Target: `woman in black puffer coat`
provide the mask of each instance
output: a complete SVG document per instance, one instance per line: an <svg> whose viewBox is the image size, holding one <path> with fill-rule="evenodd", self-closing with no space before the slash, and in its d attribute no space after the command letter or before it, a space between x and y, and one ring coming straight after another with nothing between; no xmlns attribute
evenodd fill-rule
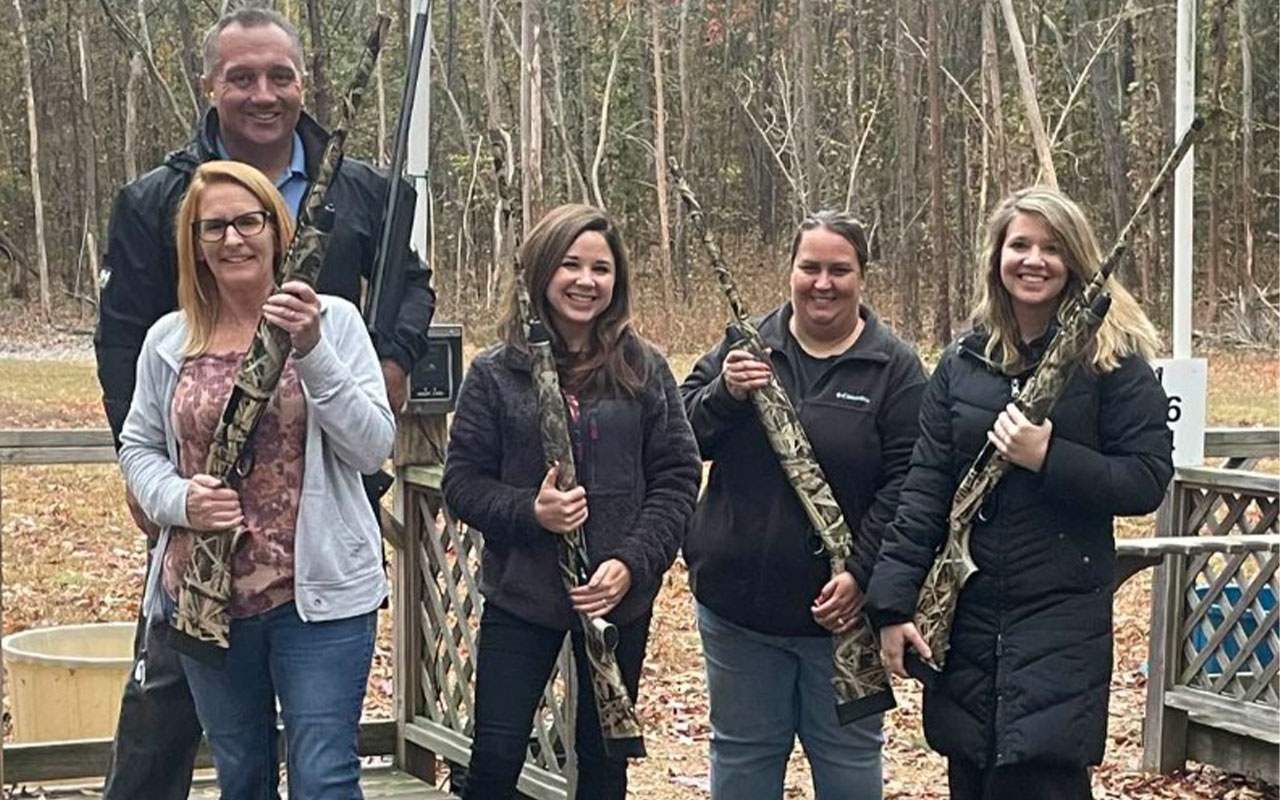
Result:
<svg viewBox="0 0 1280 800"><path fill-rule="evenodd" d="M1014 465L987 503L972 532L971 551L979 570L960 593L945 671L925 693L923 726L930 745L948 758L952 798L1089 798L1088 766L1100 763L1104 751L1112 654L1113 516L1145 514L1157 507L1172 473L1170 434L1165 424L1166 398L1147 360L1155 354L1159 337L1130 294L1112 279L1113 302L1092 349L1044 424L1032 425L1009 400L1033 370L1056 328L1060 301L1078 294L1100 268L1097 242L1079 207L1056 191L1039 186L1012 194L991 215L979 280L983 292L974 316L974 330L946 349L922 400L921 430L894 522L885 536L868 592L869 613L880 631L882 654L891 670L906 678L902 655L907 646L929 655L912 620L919 591L947 529L947 513L957 485L987 440Z"/></svg>

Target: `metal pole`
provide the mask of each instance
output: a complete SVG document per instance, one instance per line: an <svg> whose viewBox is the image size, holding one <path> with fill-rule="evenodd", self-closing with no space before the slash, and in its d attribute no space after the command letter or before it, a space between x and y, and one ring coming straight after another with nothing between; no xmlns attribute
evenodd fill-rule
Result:
<svg viewBox="0 0 1280 800"><path fill-rule="evenodd" d="M1172 353L1174 358L1189 358L1192 354L1193 228L1194 148L1181 163L1175 173L1173 237L1173 290ZM1177 13L1175 95L1175 142L1189 127L1195 115L1195 78L1196 0L1178 0Z"/></svg>
<svg viewBox="0 0 1280 800"><path fill-rule="evenodd" d="M415 14L424 8L427 12L426 42L423 67L419 73L415 94L413 113L409 136L406 170L406 175L413 184L417 194L417 202L411 241L414 250L423 258L429 258L430 203L429 166L429 136L431 124L431 112L430 93L431 79L430 56L433 38L430 15L431 7L430 0L413 0Z"/></svg>

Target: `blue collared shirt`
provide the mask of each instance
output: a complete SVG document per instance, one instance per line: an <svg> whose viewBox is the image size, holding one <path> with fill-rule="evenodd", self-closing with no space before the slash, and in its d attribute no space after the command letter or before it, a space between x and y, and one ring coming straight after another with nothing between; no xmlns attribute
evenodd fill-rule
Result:
<svg viewBox="0 0 1280 800"><path fill-rule="evenodd" d="M281 193L295 220L306 192L310 185L310 180L306 172L305 153L302 140L295 130L292 137L292 154L288 170L274 179L274 183ZM224 159L231 159L223 141L219 135L216 140L218 155Z"/></svg>

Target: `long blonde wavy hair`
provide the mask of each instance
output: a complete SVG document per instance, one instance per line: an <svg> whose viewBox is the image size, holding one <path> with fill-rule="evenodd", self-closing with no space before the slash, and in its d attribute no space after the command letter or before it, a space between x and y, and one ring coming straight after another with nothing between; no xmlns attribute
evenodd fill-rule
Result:
<svg viewBox="0 0 1280 800"><path fill-rule="evenodd" d="M1000 262L1007 229L1014 217L1020 213L1037 215L1047 224L1059 244L1068 273L1068 279L1059 299L1059 309L1064 300L1078 296L1100 269L1102 256L1096 237L1084 213L1076 203L1056 189L1045 186L1033 186L1013 193L998 204L988 220L984 244L978 264L979 282L977 303L971 317L974 326L985 329L989 334L985 349L986 356L1009 373L1024 367L1018 347L1020 336L1010 296L1001 279ZM1159 334L1132 295L1113 276L1107 279L1106 288L1112 297L1111 306L1096 336L1088 364L1100 373L1116 369L1124 356L1138 354L1147 359L1155 357L1162 346Z"/></svg>
<svg viewBox="0 0 1280 800"><path fill-rule="evenodd" d="M178 303L186 318L188 333L182 349L185 356L199 355L206 352L211 343L219 314L220 298L215 279L200 251L200 242L192 232L199 213L200 199L205 188L215 183L235 183L252 193L270 214L268 224L275 237L275 268L279 263L283 250L293 237L293 222L287 205L279 191L268 178L255 168L244 163L226 160L215 160L200 165L191 180L175 217L176 246L178 265Z"/></svg>

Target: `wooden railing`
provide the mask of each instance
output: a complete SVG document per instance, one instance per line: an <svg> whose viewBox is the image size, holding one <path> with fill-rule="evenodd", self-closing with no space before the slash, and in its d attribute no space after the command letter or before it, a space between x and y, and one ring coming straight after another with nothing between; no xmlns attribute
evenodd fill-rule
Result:
<svg viewBox="0 0 1280 800"><path fill-rule="evenodd" d="M439 484L441 472L438 467L411 467L405 470L404 525L403 549L397 552L397 641L404 644L397 657L397 696L403 703L402 731L408 751L402 763L418 764L425 776L432 755L445 759L456 772L469 763L474 722L474 694L477 648L476 632L483 604L478 581L482 535L451 517L442 507ZM527 760L517 786L522 794L542 800L561 800L571 795L574 772L572 745L575 695L570 649L565 645L534 720Z"/></svg>
<svg viewBox="0 0 1280 800"><path fill-rule="evenodd" d="M1276 749L1280 743L1280 613L1278 609L1280 550L1273 542L1280 531L1280 475L1251 471L1258 462L1280 455L1280 433L1275 428L1237 431L1209 430L1205 440L1206 459L1221 459L1221 467L1179 468L1157 522L1162 537L1200 537L1203 543L1243 538L1264 546L1206 548L1168 555L1154 576L1147 704L1144 728L1144 766L1165 773L1182 767L1189 758L1277 783Z"/></svg>

